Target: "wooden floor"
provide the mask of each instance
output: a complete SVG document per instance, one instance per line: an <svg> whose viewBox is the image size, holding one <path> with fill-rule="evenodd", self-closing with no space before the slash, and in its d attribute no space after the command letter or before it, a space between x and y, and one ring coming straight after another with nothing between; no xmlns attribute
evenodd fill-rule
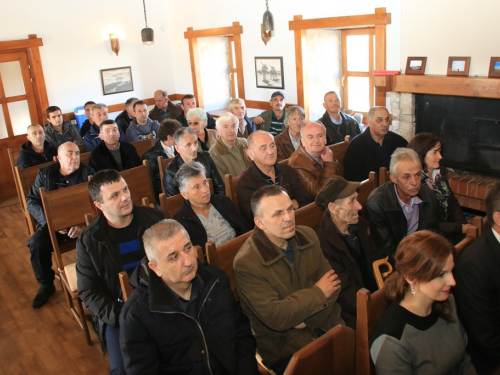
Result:
<svg viewBox="0 0 500 375"><path fill-rule="evenodd" d="M38 288L29 260L29 250L26 245L28 235L19 204L0 208L0 375L19 374L87 374L97 375L109 373L107 357L103 357L97 335L90 326L93 343L92 347L87 345L83 332L79 326L73 319L68 309L59 283L56 280L56 292L45 306L35 311L30 305Z"/></svg>

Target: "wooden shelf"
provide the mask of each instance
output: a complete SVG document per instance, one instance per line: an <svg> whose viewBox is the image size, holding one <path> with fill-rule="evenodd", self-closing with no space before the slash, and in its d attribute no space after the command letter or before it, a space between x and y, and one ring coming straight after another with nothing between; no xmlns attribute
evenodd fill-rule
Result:
<svg viewBox="0 0 500 375"><path fill-rule="evenodd" d="M378 91L389 91L422 94L447 95L486 98L500 99L500 79L484 77L460 77L429 75L397 75L395 76L374 76L374 85Z"/></svg>

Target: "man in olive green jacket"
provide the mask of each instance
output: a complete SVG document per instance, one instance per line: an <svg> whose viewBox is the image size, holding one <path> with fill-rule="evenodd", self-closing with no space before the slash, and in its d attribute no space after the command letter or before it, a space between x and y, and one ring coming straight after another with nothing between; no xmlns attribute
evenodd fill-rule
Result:
<svg viewBox="0 0 500 375"><path fill-rule="evenodd" d="M269 367L278 374L283 373L292 355L297 351L336 325L344 323L340 316L341 308L336 302L340 292L340 281L323 255L318 238L311 228L300 226L296 227L292 202L284 189L276 185L269 185L258 190L252 197L251 205L254 216L255 228L253 233L238 252L234 261L234 268L238 292L244 313L248 316L257 342L257 347L265 365Z"/></svg>

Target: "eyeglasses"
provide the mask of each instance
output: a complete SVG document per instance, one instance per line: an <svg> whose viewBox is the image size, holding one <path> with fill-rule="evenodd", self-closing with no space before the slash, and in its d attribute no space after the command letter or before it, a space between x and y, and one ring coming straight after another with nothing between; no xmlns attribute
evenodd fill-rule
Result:
<svg viewBox="0 0 500 375"><path fill-rule="evenodd" d="M192 125L196 126L200 124L202 121L188 121L188 125Z"/></svg>

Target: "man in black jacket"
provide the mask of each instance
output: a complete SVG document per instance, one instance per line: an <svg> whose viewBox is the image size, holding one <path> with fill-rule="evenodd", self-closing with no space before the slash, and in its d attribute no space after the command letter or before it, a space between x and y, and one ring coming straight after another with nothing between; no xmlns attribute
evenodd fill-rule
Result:
<svg viewBox="0 0 500 375"><path fill-rule="evenodd" d="M141 237L145 230L165 217L162 212L148 207L134 205L126 182L116 170L109 169L98 172L89 183L89 193L96 207L102 211L101 215L84 230L77 243L77 258L76 269L78 285L78 294L92 315L101 340L103 351L108 350L111 374L125 374L119 343L119 316L123 303L118 276L118 272L125 271L131 273L138 264L145 254L141 241Z"/></svg>
<svg viewBox="0 0 500 375"><path fill-rule="evenodd" d="M135 119L134 105L139 99L133 97L128 99L125 103L125 110L123 111L115 118L115 122L116 122L120 130L123 134L125 134L131 122L131 121Z"/></svg>
<svg viewBox="0 0 500 375"><path fill-rule="evenodd" d="M114 169L118 171L122 171L128 169L139 166L142 164L141 160L134 146L126 142L120 141L120 133L117 125L114 120L104 120L100 126L99 131L99 136L102 141L93 150L90 156L89 165L97 171L105 169Z"/></svg>
<svg viewBox="0 0 500 375"><path fill-rule="evenodd" d="M188 127L187 119L186 118L187 114L190 109L197 108L196 99L192 94L187 94L182 97L180 106L183 111L175 118L180 122L183 127ZM214 118L213 119L207 111L206 114L207 118L206 129L216 129L216 122Z"/></svg>
<svg viewBox="0 0 500 375"><path fill-rule="evenodd" d="M78 146L71 142L67 142L58 147L58 162L40 169L27 197L27 207L30 214L35 218L38 223L37 231L32 235L27 244L30 249L31 255L31 263L36 278L40 286L38 291L32 303L32 307L36 309L41 307L47 302L49 297L55 292L55 288L53 284L54 276L51 256L53 249L40 195L39 188L44 187L46 191L50 191L86 182L89 175L95 174L93 169L80 163L80 152ZM65 233L61 233L61 237L75 238L79 236L82 229L81 227L71 227Z"/></svg>
<svg viewBox="0 0 500 375"><path fill-rule="evenodd" d="M179 194L178 188L174 185L173 181L178 170L182 164L193 161L199 162L205 167L206 173L206 178L211 178L215 194L220 195L225 195L225 190L224 183L217 169L213 160L208 152L204 151L198 151L198 139L195 131L191 128L187 128L183 127L175 133L175 148L178 153L174 158L167 166L163 182L167 197Z"/></svg>
<svg viewBox="0 0 500 375"><path fill-rule="evenodd" d="M197 259L195 250L185 229L176 220L164 220L147 230L143 237L147 258L143 260L132 276L132 285L136 287L123 309L120 319L120 342L127 375L152 373L213 374L258 374L257 365L255 358L255 341L251 333L249 323L237 307L230 289L228 275L215 267L203 264Z"/></svg>
<svg viewBox="0 0 500 375"><path fill-rule="evenodd" d="M27 137L28 141L21 146L17 162L17 166L23 169L52 161L53 157L57 155L57 150L45 140L45 133L43 127L38 124L33 124L28 126L27 131Z"/></svg>

